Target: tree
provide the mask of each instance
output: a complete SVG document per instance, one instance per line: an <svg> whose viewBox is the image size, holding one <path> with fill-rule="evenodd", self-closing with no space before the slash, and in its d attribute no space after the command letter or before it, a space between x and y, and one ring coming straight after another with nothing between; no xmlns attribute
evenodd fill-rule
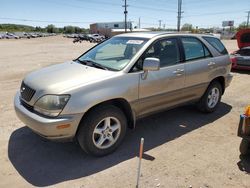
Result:
<svg viewBox="0 0 250 188"><path fill-rule="evenodd" d="M73 28L75 29L75 33L81 33L81 29L82 28L78 27Z"/></svg>
<svg viewBox="0 0 250 188"><path fill-rule="evenodd" d="M52 24L51 24L47 26L46 29L48 33L56 33L57 32L57 28Z"/></svg>
<svg viewBox="0 0 250 188"><path fill-rule="evenodd" d="M240 24L239 23L238 30L248 27L247 26L247 25L245 21L243 22Z"/></svg>
<svg viewBox="0 0 250 188"><path fill-rule="evenodd" d="M186 23L182 26L181 31L192 31L192 24Z"/></svg>

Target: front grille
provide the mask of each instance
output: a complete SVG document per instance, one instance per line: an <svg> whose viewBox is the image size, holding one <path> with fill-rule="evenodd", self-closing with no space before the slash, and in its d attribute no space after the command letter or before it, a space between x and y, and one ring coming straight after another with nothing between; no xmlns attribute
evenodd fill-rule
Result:
<svg viewBox="0 0 250 188"><path fill-rule="evenodd" d="M31 106L21 99L20 100L21 104L28 110L32 112L33 112L33 107Z"/></svg>
<svg viewBox="0 0 250 188"><path fill-rule="evenodd" d="M31 100L34 95L36 91L28 86L23 82L22 83L20 89L20 91L22 99L23 99L28 102Z"/></svg>

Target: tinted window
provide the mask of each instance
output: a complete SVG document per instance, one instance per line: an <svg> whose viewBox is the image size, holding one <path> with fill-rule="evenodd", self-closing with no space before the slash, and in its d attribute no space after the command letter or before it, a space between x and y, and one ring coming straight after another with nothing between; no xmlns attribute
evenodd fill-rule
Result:
<svg viewBox="0 0 250 188"><path fill-rule="evenodd" d="M209 44L213 46L216 50L222 54L228 54L227 50L226 49L219 39L212 37L203 37Z"/></svg>
<svg viewBox="0 0 250 188"><path fill-rule="evenodd" d="M250 56L250 48L245 48L247 49L241 49L233 53L233 54L237 54L243 56Z"/></svg>
<svg viewBox="0 0 250 188"><path fill-rule="evenodd" d="M240 39L242 43L250 43L250 37L249 33L246 33L242 34L242 35Z"/></svg>
<svg viewBox="0 0 250 188"><path fill-rule="evenodd" d="M163 67L173 65L179 62L180 60L179 47L178 49L177 39L171 38L173 39L165 39L158 41L155 43L149 48L145 54L145 58L148 57L152 57L159 58L161 67Z"/></svg>
<svg viewBox="0 0 250 188"><path fill-rule="evenodd" d="M197 39L192 37L184 37L181 39L183 44L185 55L186 60L198 59L200 58L211 57L211 55L207 48L203 45L204 44Z"/></svg>

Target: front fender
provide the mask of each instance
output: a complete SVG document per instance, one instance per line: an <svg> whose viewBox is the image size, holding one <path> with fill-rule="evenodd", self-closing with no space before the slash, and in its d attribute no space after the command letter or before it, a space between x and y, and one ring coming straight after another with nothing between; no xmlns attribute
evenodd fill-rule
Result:
<svg viewBox="0 0 250 188"><path fill-rule="evenodd" d="M124 74L117 77L105 80L80 87L71 91L71 97L61 114L66 114L85 113L92 107L103 102L114 99L119 98L126 100L130 104L139 99L138 98L139 75L139 73L131 73L127 74Z"/></svg>

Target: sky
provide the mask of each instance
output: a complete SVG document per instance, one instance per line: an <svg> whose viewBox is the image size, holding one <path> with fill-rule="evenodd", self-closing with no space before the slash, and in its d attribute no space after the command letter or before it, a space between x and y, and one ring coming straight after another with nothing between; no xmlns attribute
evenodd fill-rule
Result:
<svg viewBox="0 0 250 188"><path fill-rule="evenodd" d="M99 22L124 21L124 7L122 7L124 0L0 0L0 23L11 23L28 25L45 27L49 24L53 24L58 27L62 27L68 25L72 25L87 28L89 28L89 24ZM222 27L222 21L233 20L236 26L247 20L247 15L246 11L250 11L250 0L182 0L182 12L183 10L181 25L185 23L190 23L195 27L203 28L210 27ZM141 22L141 28L154 27L159 27L159 20L161 20L161 26L168 28L176 28L177 16L177 4L178 0L127 0L128 8L128 20L133 22L133 26L137 26L139 18Z"/></svg>

